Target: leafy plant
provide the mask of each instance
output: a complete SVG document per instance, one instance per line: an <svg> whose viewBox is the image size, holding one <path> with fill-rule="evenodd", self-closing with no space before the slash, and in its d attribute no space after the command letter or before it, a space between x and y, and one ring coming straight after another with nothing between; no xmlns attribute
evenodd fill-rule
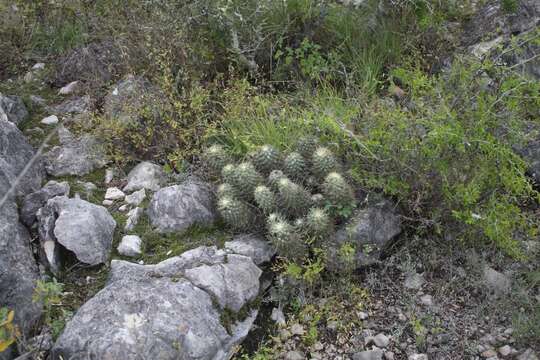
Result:
<svg viewBox="0 0 540 360"><path fill-rule="evenodd" d="M72 312L61 307L62 305L62 300L64 284L57 282L57 280L53 278L53 280L48 282L40 280L37 281L33 296L33 301L43 303L44 312L43 310L45 324L50 327L54 338L58 337L63 329L67 320L72 316Z"/></svg>
<svg viewBox="0 0 540 360"><path fill-rule="evenodd" d="M17 327L13 322L14 318L14 311L4 307L0 308L0 354L6 350L14 343L19 335L19 331Z"/></svg>

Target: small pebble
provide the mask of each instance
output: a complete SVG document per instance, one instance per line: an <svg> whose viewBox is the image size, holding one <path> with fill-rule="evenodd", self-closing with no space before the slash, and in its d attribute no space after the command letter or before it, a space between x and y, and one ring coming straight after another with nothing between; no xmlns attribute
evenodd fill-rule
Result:
<svg viewBox="0 0 540 360"><path fill-rule="evenodd" d="M298 324L293 324L290 329L292 334L294 335L303 336L305 333L305 331L302 325Z"/></svg>
<svg viewBox="0 0 540 360"><path fill-rule="evenodd" d="M122 199L126 196L125 195L121 190L116 187L111 187L113 188L108 188L105 195L105 199L108 200L117 200Z"/></svg>
<svg viewBox="0 0 540 360"><path fill-rule="evenodd" d="M46 117L41 120L41 123L47 125L53 125L58 124L59 120L57 116L56 115L53 115Z"/></svg>

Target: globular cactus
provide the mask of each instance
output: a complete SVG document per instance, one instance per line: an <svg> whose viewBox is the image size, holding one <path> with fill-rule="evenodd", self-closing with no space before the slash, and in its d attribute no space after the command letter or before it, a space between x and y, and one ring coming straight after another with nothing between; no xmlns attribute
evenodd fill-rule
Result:
<svg viewBox="0 0 540 360"><path fill-rule="evenodd" d="M305 254L307 249L306 244L301 241L301 239L294 226L292 225L280 215L274 213L269 216L267 220L267 227L268 237L280 255L284 256L290 259L301 259Z"/></svg>
<svg viewBox="0 0 540 360"><path fill-rule="evenodd" d="M263 178L260 174L251 163L247 162L243 162L237 166L235 179L236 183L235 184L240 191L247 193L251 195L256 187L263 182Z"/></svg>
<svg viewBox="0 0 540 360"><path fill-rule="evenodd" d="M354 199L354 195L353 191L351 187L346 181L340 173L334 172L330 172L326 177L324 182L322 186L323 193L325 198L331 205L340 207L344 207L349 206L353 203Z"/></svg>
<svg viewBox="0 0 540 360"><path fill-rule="evenodd" d="M306 177L306 171L307 167L306 162L302 155L297 152L292 152L284 159L283 169L286 175L288 175L290 178L298 180Z"/></svg>
<svg viewBox="0 0 540 360"><path fill-rule="evenodd" d="M235 190L233 186L228 183L223 183L218 186L217 191L216 193L218 198L231 197L237 197L238 195L237 191Z"/></svg>
<svg viewBox="0 0 540 360"><path fill-rule="evenodd" d="M332 229L333 222L330 216L324 209L320 208L311 208L305 218L305 227L309 235L316 237L321 237L330 233Z"/></svg>
<svg viewBox="0 0 540 360"><path fill-rule="evenodd" d="M309 159L313 154L319 145L317 138L316 138L312 136L307 136L300 139L299 140L296 145L297 152L301 154L304 158Z"/></svg>
<svg viewBox="0 0 540 360"><path fill-rule="evenodd" d="M218 200L218 210L221 216L227 225L236 230L243 231L249 230L253 223L255 219L253 213L250 208L248 204L232 197L228 196L224 196Z"/></svg>
<svg viewBox="0 0 540 360"><path fill-rule="evenodd" d="M275 194L266 186L260 185L255 188L254 193L254 197L255 201L258 206L265 214L269 214L277 210L277 203Z"/></svg>
<svg viewBox="0 0 540 360"><path fill-rule="evenodd" d="M321 194L314 194L311 196L311 200L312 206L318 207L322 207L324 204L324 196Z"/></svg>
<svg viewBox="0 0 540 360"><path fill-rule="evenodd" d="M263 182L263 178L256 170L252 164L247 161L236 166L230 164L225 166L222 171L222 176L225 182L231 185L238 195L240 197L244 199L252 199L254 188Z"/></svg>
<svg viewBox="0 0 540 360"><path fill-rule="evenodd" d="M328 148L324 147L318 147L313 154L312 159L312 166L313 172L319 179L324 179L328 173L338 170L338 163L332 152Z"/></svg>
<svg viewBox="0 0 540 360"><path fill-rule="evenodd" d="M277 191L278 189L278 184L280 179L286 178L285 174L280 170L274 170L269 174L268 179L268 183L273 190Z"/></svg>
<svg viewBox="0 0 540 360"><path fill-rule="evenodd" d="M280 168L281 156L279 151L270 145L263 145L258 151L254 153L252 158L254 163L257 170L264 174L269 174L273 170Z"/></svg>
<svg viewBox="0 0 540 360"><path fill-rule="evenodd" d="M230 163L229 163L222 168L221 172L221 176L224 182L225 182L235 187L237 174L235 165Z"/></svg>
<svg viewBox="0 0 540 360"><path fill-rule="evenodd" d="M311 197L308 191L301 186L284 177L279 180L277 185L281 202L281 203L291 216L302 216L306 211L309 207L311 203Z"/></svg>
<svg viewBox="0 0 540 360"><path fill-rule="evenodd" d="M203 154L203 158L206 164L211 171L211 172L215 174L219 174L223 167L231 161L230 157L223 146L215 144L211 146L205 150Z"/></svg>

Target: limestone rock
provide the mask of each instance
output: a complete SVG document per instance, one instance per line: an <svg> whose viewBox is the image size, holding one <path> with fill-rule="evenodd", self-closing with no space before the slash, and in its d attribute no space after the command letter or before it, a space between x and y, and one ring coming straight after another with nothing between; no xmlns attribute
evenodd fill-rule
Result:
<svg viewBox="0 0 540 360"><path fill-rule="evenodd" d="M27 195L24 199L21 211L21 220L25 225L30 226L36 221L36 214L41 207L45 206L48 200L58 196L68 196L71 188L67 182L58 182L51 180L42 189Z"/></svg>
<svg viewBox="0 0 540 360"><path fill-rule="evenodd" d="M127 179L128 183L123 190L126 192L130 192L142 189L145 189L153 191L159 190L166 182L166 176L161 166L148 162L142 162L129 172Z"/></svg>
<svg viewBox="0 0 540 360"><path fill-rule="evenodd" d="M0 93L0 120L7 121L12 123L17 126L18 125L28 118L29 114L24 103L20 97L16 96L7 96Z"/></svg>
<svg viewBox="0 0 540 360"><path fill-rule="evenodd" d="M232 241L225 242L225 248L231 252L249 257L253 260L254 263L258 265L270 261L275 254L275 251L266 240L255 235L239 235L230 240Z"/></svg>
<svg viewBox="0 0 540 360"><path fill-rule="evenodd" d="M184 231L194 225L211 226L217 219L214 209L214 201L212 193L208 185L196 181L188 180L180 185L176 185L164 188L155 193L149 205L148 214L152 224L161 233Z"/></svg>
<svg viewBox="0 0 540 360"><path fill-rule="evenodd" d="M337 271L344 266L343 261L340 257L338 249L345 243L350 243L355 247L356 251L354 260L356 267L360 267L372 264L380 260L380 257L383 251L391 242L402 231L400 218L396 212L393 204L386 200L382 200L359 211L349 222L345 227L337 231L337 232L330 241L332 245L329 250L329 260L328 264L330 269Z"/></svg>
<svg viewBox="0 0 540 360"><path fill-rule="evenodd" d="M89 135L84 135L79 138L74 138L67 129L63 129L60 137L62 144L61 146L56 146L45 154L45 167L48 173L53 176L59 176L72 175L81 176L89 173L106 165L107 161L101 144L97 139Z"/></svg>
<svg viewBox="0 0 540 360"><path fill-rule="evenodd" d="M42 306L32 301L32 297L38 276L38 270L30 246L30 235L23 225L19 223L17 207L13 202L9 201L0 207L0 307L7 307L15 312L15 322L26 337L40 319ZM6 359L10 355L6 352Z"/></svg>
<svg viewBox="0 0 540 360"><path fill-rule="evenodd" d="M138 207L129 211L127 215L127 218L125 226L125 231L132 231L138 223L139 221L141 216L143 215L144 211L142 208Z"/></svg>
<svg viewBox="0 0 540 360"><path fill-rule="evenodd" d="M142 244L142 240L139 236L133 235L125 235L122 239L118 247L118 253L124 256L132 257L136 257L142 254L141 248Z"/></svg>
<svg viewBox="0 0 540 360"><path fill-rule="evenodd" d="M211 295L184 278L185 273L202 266L210 267L226 276L227 286L232 290L250 289L258 286L260 270L247 258L230 263L225 260L226 253L213 247L201 247L154 265L140 265L124 261L112 260L111 275L106 286L79 309L53 347L51 354L53 360L63 359L81 360L87 358L88 354L97 359L122 359L127 360L144 359L224 360L230 358L234 351L234 346L241 342L251 328L257 312L252 310L245 319L240 319L228 333L220 321L220 310L215 307ZM252 296L233 295L247 301ZM245 271L252 271L251 276L238 275ZM230 271L223 272L223 266L230 266ZM248 280L247 284L237 283ZM233 266L240 266L235 271ZM246 266L250 261L252 266Z"/></svg>
<svg viewBox="0 0 540 360"><path fill-rule="evenodd" d="M0 201L6 194L8 197L17 196L22 196L28 193L36 191L40 189L44 174L43 164L40 157L35 157L35 151L18 128L11 122L0 120ZM16 185L16 179L23 171L28 164L31 164L24 175Z"/></svg>
<svg viewBox="0 0 540 360"><path fill-rule="evenodd" d="M127 195L125 198L126 203L130 205L137 206L141 204L143 202L146 197L146 192L144 188L135 192L130 195Z"/></svg>
<svg viewBox="0 0 540 360"><path fill-rule="evenodd" d="M78 260L86 264L95 265L107 262L112 245L113 235L116 223L112 217L105 208L80 199L70 199L64 196L60 196L49 200L46 206L39 210L37 216L39 223L38 228L43 251L47 262L53 271L58 271L61 265L60 246L74 253Z"/></svg>

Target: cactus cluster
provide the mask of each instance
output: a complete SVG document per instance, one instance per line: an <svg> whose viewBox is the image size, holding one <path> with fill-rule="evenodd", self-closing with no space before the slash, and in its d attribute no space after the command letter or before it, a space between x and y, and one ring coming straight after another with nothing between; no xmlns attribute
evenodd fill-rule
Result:
<svg viewBox="0 0 540 360"><path fill-rule="evenodd" d="M264 222L267 236L281 255L290 259L305 255L313 239L323 239L329 235L336 222L335 214L333 208L341 209L354 204L354 194L351 187L339 172L340 167L336 158L329 149L320 145L315 137L299 139L296 150L283 155L276 149L269 145L263 146L249 156L250 161L233 164L223 148L219 146L213 146L204 153L210 169L221 174L222 182L217 188L218 209L225 223L232 228L239 231L247 231Z"/></svg>

